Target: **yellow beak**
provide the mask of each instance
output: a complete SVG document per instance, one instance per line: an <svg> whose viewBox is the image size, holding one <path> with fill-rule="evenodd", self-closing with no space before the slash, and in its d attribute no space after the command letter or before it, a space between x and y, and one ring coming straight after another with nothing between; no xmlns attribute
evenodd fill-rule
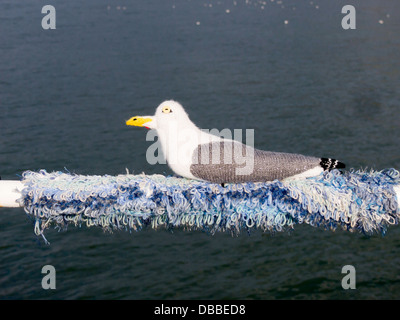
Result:
<svg viewBox="0 0 400 320"><path fill-rule="evenodd" d="M152 119L150 118L145 118L137 116L135 116L126 121L126 125L133 126L138 126L143 127L145 123L152 121Z"/></svg>

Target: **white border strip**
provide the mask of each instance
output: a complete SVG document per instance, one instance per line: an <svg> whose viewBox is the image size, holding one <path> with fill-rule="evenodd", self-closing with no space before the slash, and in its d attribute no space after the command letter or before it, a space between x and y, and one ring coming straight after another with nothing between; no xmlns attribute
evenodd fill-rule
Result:
<svg viewBox="0 0 400 320"><path fill-rule="evenodd" d="M397 199L399 210L400 208L400 185L397 185L393 187L395 192L396 192Z"/></svg>
<svg viewBox="0 0 400 320"><path fill-rule="evenodd" d="M0 180L0 207L20 207L19 203L17 201L21 196L21 190L22 190L24 186L22 182L18 181L4 180Z"/></svg>

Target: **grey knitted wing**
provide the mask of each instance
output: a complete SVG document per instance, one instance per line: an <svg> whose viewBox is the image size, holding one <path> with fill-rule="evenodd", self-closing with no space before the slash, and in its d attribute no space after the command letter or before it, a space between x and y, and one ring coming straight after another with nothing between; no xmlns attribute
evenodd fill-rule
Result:
<svg viewBox="0 0 400 320"><path fill-rule="evenodd" d="M193 153L192 164L190 168L191 173L196 177L200 179L216 183L228 183L259 182L272 181L276 179L281 180L314 168L320 165L321 159L297 154L281 153L258 150L235 141L222 141L203 144L198 146Z"/></svg>

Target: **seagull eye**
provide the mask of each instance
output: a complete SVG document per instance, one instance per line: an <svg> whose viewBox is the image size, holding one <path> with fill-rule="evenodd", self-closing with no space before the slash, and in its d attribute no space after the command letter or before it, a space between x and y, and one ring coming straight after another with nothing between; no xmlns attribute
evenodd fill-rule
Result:
<svg viewBox="0 0 400 320"><path fill-rule="evenodd" d="M162 112L167 114L172 112L171 108L167 106L165 106L164 108L163 106Z"/></svg>

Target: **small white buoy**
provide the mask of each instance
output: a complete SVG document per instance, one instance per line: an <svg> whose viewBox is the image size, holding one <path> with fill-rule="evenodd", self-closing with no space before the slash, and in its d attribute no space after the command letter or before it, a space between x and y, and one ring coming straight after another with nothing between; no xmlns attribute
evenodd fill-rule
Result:
<svg viewBox="0 0 400 320"><path fill-rule="evenodd" d="M197 21L196 24L197 25L199 26L200 25L200 21Z"/></svg>
<svg viewBox="0 0 400 320"><path fill-rule="evenodd" d="M377 21L381 24L383 24L385 22L382 20Z"/></svg>
<svg viewBox="0 0 400 320"><path fill-rule="evenodd" d="M284 24L286 25L290 22L288 20L284 20Z"/></svg>

